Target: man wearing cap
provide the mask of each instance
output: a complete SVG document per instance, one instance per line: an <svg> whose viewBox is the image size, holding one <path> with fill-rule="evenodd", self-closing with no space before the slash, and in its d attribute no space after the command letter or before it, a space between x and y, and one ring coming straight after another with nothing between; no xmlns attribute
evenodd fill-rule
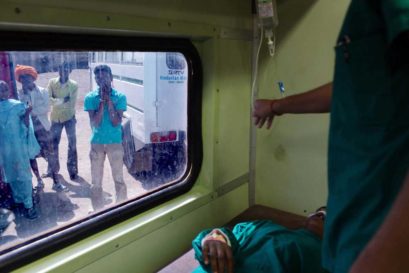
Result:
<svg viewBox="0 0 409 273"><path fill-rule="evenodd" d="M51 131L53 143L53 147L56 157L56 169L58 173L60 167L59 162L59 145L63 128L65 128L68 139L68 148L67 169L71 180L75 180L78 175L78 164L76 142L76 127L75 108L78 92L78 84L68 77L72 71L70 64L64 61L59 67L59 77L50 79L47 89L52 107L51 114ZM51 175L51 171L49 167L47 175Z"/></svg>
<svg viewBox="0 0 409 273"><path fill-rule="evenodd" d="M41 147L40 155L46 159L52 171L53 185L52 189L56 191L63 191L67 189L59 182L57 172L55 154L52 148L50 130L51 125L48 119L49 103L49 99L47 91L43 88L36 85L35 82L38 76L37 72L34 67L21 65L17 65L15 71L15 77L22 85L22 89L18 90L19 99L23 102L32 107L32 111L31 114L36 138ZM37 164L36 159L30 160L31 167L38 180L38 187L40 188L44 187L44 183L40 177Z"/></svg>
<svg viewBox="0 0 409 273"><path fill-rule="evenodd" d="M123 157L124 153L122 143L122 130L121 125L123 112L126 111L127 103L125 95L112 88L112 83L113 77L110 67L106 65L99 65L94 68L95 81L100 88L87 94L84 101L84 110L88 111L92 130L90 158L91 162L91 173L92 177L91 198L92 203L95 210L99 210L103 207L102 182L105 157L107 156L109 160L115 185L116 195L116 202L120 202L127 199L127 189L123 179Z"/></svg>

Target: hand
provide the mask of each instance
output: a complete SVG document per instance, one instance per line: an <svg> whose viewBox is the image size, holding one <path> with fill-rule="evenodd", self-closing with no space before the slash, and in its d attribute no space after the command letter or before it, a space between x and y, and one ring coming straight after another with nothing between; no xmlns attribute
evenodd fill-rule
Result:
<svg viewBox="0 0 409 273"><path fill-rule="evenodd" d="M277 100L260 99L255 101L253 111L254 123L258 128L262 128L267 120L267 124L265 128L270 129L271 126L274 118L276 116L282 115L274 110L274 106L276 102L277 104Z"/></svg>
<svg viewBox="0 0 409 273"><path fill-rule="evenodd" d="M66 103L70 100L70 96L65 96L63 102Z"/></svg>
<svg viewBox="0 0 409 273"><path fill-rule="evenodd" d="M232 251L230 247L225 243L221 241L209 239L204 241L202 253L204 258L204 263L208 266L210 257L210 261L211 269L213 273L224 273L226 269L228 273L233 273L233 267L234 261Z"/></svg>
<svg viewBox="0 0 409 273"><path fill-rule="evenodd" d="M100 106L102 106L106 104L107 102L107 98L104 91L103 93L102 91L100 99Z"/></svg>
<svg viewBox="0 0 409 273"><path fill-rule="evenodd" d="M108 102L110 99L110 89L106 87L103 87L102 90L102 96L101 98L104 102Z"/></svg>
<svg viewBox="0 0 409 273"><path fill-rule="evenodd" d="M32 112L33 108L31 104L27 104L26 110L26 114L30 114Z"/></svg>
<svg viewBox="0 0 409 273"><path fill-rule="evenodd" d="M106 80L101 81L100 84L100 89L102 93L103 94L110 95L111 91L111 82L105 79Z"/></svg>

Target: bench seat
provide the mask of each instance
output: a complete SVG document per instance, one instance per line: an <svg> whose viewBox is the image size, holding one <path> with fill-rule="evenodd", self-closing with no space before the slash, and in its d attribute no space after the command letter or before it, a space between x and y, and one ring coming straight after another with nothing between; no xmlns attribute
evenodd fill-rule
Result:
<svg viewBox="0 0 409 273"><path fill-rule="evenodd" d="M301 227L306 219L306 217L283 211L260 205L254 205L243 212L229 222L226 226L233 227L235 224L246 221L259 220L271 220L280 225L287 227L291 229L295 229ZM191 247L191 249L157 272L160 273L189 273L193 271L199 264L194 257L194 251Z"/></svg>

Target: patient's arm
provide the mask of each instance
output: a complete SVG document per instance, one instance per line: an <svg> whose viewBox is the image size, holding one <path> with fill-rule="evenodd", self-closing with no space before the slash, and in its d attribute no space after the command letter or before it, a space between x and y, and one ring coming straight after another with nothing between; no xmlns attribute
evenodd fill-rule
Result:
<svg viewBox="0 0 409 273"><path fill-rule="evenodd" d="M405 268L409 268L409 219L407 215L409 208L409 171L398 196L383 224L373 238L367 245L353 265L351 269L350 273L364 273L368 272L373 273L399 273L405 271Z"/></svg>
<svg viewBox="0 0 409 273"><path fill-rule="evenodd" d="M217 229L208 229L199 233L193 241L192 245L195 251L195 257L201 265L202 268L207 272L212 272L225 273L223 272L233 273L234 257L239 246L235 236L229 228L224 227Z"/></svg>
<svg viewBox="0 0 409 273"><path fill-rule="evenodd" d="M212 231L209 235L204 238L203 245L202 254L203 252L204 263L211 266L212 272L216 272L221 273L225 272L229 273L233 273L234 260L231 248L228 244L226 240L223 235L219 234L215 231Z"/></svg>

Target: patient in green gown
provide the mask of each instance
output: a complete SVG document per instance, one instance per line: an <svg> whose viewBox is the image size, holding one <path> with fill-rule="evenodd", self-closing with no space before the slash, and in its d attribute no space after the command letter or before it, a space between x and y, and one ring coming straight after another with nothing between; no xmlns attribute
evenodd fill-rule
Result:
<svg viewBox="0 0 409 273"><path fill-rule="evenodd" d="M321 207L308 217L303 227L298 229L293 230L277 224L269 220L262 220L240 223L234 226L232 231L227 228L211 229L202 231L194 240L192 244L195 251L195 256L201 265L193 272L195 273L207 272L220 273L250 273L264 273L268 272L275 273L321 273L326 272L321 266L321 243L324 227L324 223L326 212L325 207Z"/></svg>

